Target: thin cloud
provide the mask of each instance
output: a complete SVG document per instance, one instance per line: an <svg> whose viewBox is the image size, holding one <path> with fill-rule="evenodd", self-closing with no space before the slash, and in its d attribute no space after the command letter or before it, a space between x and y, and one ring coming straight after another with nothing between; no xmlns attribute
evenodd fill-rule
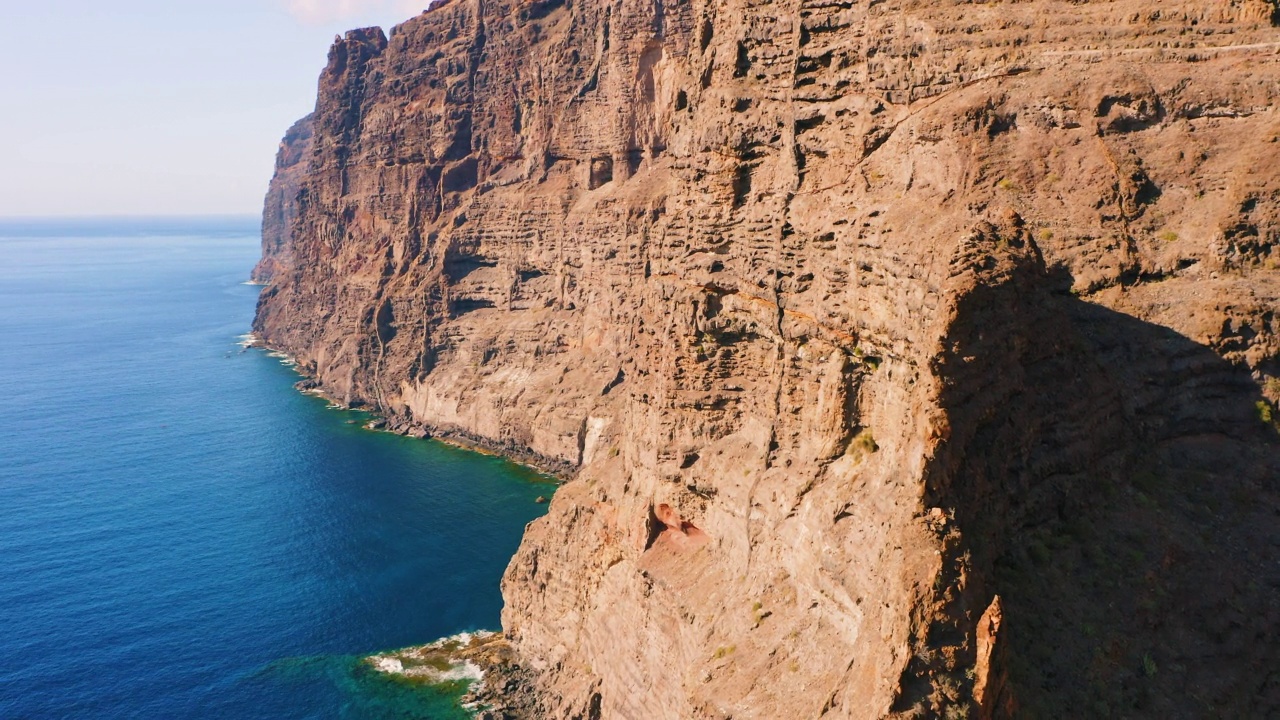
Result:
<svg viewBox="0 0 1280 720"><path fill-rule="evenodd" d="M301 22L314 25L343 21L361 17L377 16L384 17L389 15L402 19L406 19L422 11L430 0L283 0L291 15Z"/></svg>

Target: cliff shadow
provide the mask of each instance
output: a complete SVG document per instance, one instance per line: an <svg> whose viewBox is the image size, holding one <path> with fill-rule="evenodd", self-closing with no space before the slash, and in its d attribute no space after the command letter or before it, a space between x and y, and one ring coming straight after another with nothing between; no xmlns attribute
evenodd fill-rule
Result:
<svg viewBox="0 0 1280 720"><path fill-rule="evenodd" d="M961 298L937 371L945 383L940 400L950 419L951 435L934 463L925 503L952 511L961 531L970 581L960 613L974 623L995 594L1004 607L1003 658L1018 717L1263 717L1280 711L1280 652L1273 640L1280 629L1280 443L1275 425L1263 420L1261 393L1246 369L1228 363L1210 349L1172 330L1075 298L1068 273L1025 262L1009 279L978 286Z"/></svg>

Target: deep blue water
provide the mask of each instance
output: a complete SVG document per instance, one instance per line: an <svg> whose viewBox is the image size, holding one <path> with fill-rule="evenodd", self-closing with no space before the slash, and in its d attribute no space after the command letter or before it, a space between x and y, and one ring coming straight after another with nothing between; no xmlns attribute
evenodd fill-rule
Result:
<svg viewBox="0 0 1280 720"><path fill-rule="evenodd" d="M552 491L544 479L508 462L348 424L360 414L327 409L325 400L296 393L294 372L259 350L242 351L236 340L249 329L258 289L241 283L257 257L258 239L252 220L0 222L0 551L0 718L309 718L456 717L449 699L383 679L363 669L359 656L474 629L497 628L501 601L497 584L526 524L546 508L533 500Z"/></svg>

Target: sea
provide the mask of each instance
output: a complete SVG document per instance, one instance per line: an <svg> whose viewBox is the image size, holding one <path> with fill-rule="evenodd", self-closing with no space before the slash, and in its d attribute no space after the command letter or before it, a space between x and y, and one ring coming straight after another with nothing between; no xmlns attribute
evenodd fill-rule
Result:
<svg viewBox="0 0 1280 720"><path fill-rule="evenodd" d="M536 500L555 491L552 480L518 464L433 442L365 429L366 416L294 390L298 376L285 360L244 345L260 288L244 283L258 255L260 238L253 218L157 218L149 219L0 220L0 613L0 718L427 718L435 720L469 717L458 705L458 690L406 684L372 670L363 656L474 630L499 629L499 581L528 523L546 511Z"/></svg>

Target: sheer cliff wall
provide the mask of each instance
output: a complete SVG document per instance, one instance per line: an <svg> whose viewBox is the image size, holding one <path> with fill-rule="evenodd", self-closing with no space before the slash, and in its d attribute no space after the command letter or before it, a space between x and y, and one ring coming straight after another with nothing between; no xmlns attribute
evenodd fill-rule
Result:
<svg viewBox="0 0 1280 720"><path fill-rule="evenodd" d="M1280 398L1277 328L1280 45L1271 2L994 2L449 0L392 30L354 30L332 46L314 114L286 137L267 207L264 289L255 326L268 344L288 351L331 397L381 408L395 428L455 435L574 471L545 518L532 524L503 581L504 622L541 716L626 718L949 717L1264 714L1280 706L1276 632L1280 625L1274 405Z"/></svg>
<svg viewBox="0 0 1280 720"><path fill-rule="evenodd" d="M308 160L310 154L312 131L311 117L307 116L294 124L285 134L277 154L275 169L264 205L264 211L261 228L263 253L261 259L251 273L251 281L262 283L270 282L277 270L291 266L291 228L297 216L299 186L309 167Z"/></svg>

